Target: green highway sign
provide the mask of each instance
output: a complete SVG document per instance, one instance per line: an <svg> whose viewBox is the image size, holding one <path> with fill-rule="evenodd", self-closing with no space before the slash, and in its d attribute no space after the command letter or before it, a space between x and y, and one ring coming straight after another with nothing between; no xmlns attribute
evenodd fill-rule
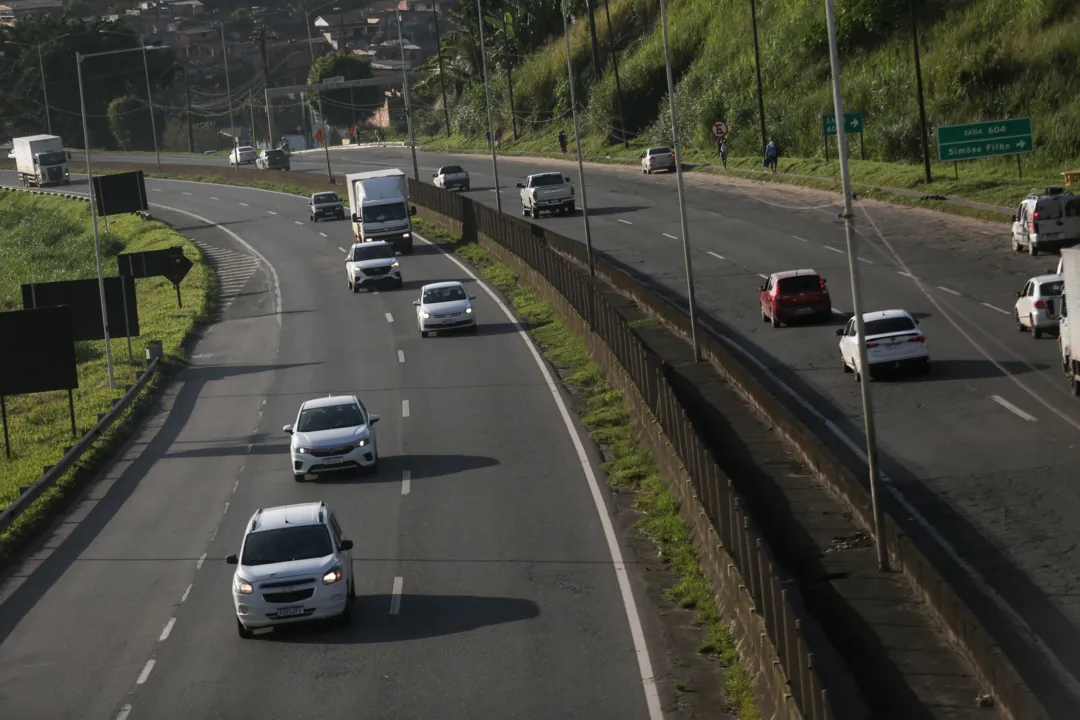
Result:
<svg viewBox="0 0 1080 720"><path fill-rule="evenodd" d="M1034 147L1032 122L1030 118L1021 118L961 125L939 127L937 131L939 157L940 161L955 161L1033 152Z"/></svg>
<svg viewBox="0 0 1080 720"><path fill-rule="evenodd" d="M853 112L849 113L845 112L845 133L849 135L854 134L861 134L863 131L863 120L861 112ZM836 118L834 114L826 114L822 116L823 120L823 134L826 136L837 136Z"/></svg>

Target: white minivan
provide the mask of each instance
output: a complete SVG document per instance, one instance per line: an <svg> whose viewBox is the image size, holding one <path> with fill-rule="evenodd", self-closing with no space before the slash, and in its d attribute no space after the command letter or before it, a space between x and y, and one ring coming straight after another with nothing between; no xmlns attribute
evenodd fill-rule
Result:
<svg viewBox="0 0 1080 720"><path fill-rule="evenodd" d="M1022 201L1013 217L1012 230L1012 247L1015 252L1021 252L1025 246L1031 256L1036 256L1041 251L1049 251L1080 244L1080 198L1058 187L1050 187L1041 194L1034 190Z"/></svg>

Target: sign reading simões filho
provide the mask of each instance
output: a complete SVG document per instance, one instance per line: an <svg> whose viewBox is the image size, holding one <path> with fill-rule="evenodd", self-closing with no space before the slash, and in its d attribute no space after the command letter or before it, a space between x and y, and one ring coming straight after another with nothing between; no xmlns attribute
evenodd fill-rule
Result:
<svg viewBox="0 0 1080 720"><path fill-rule="evenodd" d="M844 112L845 122L844 128L847 135L856 134L861 134L863 131L863 118L861 112ZM837 136L836 118L835 114L823 114L823 134L826 136Z"/></svg>
<svg viewBox="0 0 1080 720"><path fill-rule="evenodd" d="M1006 155L1031 153L1034 149L1033 126L1030 117L938 127L937 134L939 157L940 161L958 161Z"/></svg>

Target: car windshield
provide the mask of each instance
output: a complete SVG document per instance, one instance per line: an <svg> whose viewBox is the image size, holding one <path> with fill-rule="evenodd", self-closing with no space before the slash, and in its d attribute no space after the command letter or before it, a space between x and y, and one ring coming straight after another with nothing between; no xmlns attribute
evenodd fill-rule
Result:
<svg viewBox="0 0 1080 720"><path fill-rule="evenodd" d="M296 428L297 432L316 432L335 429L355 427L365 424L362 415L358 407L353 403L307 408L301 411Z"/></svg>
<svg viewBox="0 0 1080 720"><path fill-rule="evenodd" d="M279 528L251 533L246 537L240 564L247 566L257 566L326 557L334 553L329 533L323 525L300 525L292 527Z"/></svg>
<svg viewBox="0 0 1080 720"><path fill-rule="evenodd" d="M1040 297L1050 297L1059 296L1062 294L1064 286L1064 281L1053 281L1040 284L1039 293Z"/></svg>
<svg viewBox="0 0 1080 720"><path fill-rule="evenodd" d="M873 320L865 323L865 333L867 337L872 336L908 332L916 330L916 327L911 318L902 316Z"/></svg>
<svg viewBox="0 0 1080 720"><path fill-rule="evenodd" d="M425 304L434 304L464 300L466 299L466 295L463 289L459 286L430 289L424 291L422 301Z"/></svg>
<svg viewBox="0 0 1080 720"><path fill-rule="evenodd" d="M455 165L443 167L440 172L442 174L447 174L464 173L464 170L460 167Z"/></svg>
<svg viewBox="0 0 1080 720"><path fill-rule="evenodd" d="M662 147L658 148L654 148L649 150L649 154L652 155L671 154L671 150L666 147Z"/></svg>
<svg viewBox="0 0 1080 720"><path fill-rule="evenodd" d="M1065 203L1065 213L1066 217L1080 217L1080 198L1073 199Z"/></svg>
<svg viewBox="0 0 1080 720"><path fill-rule="evenodd" d="M532 187L560 185L564 183L563 176L557 173L550 173L552 174L537 175L533 176L531 184Z"/></svg>
<svg viewBox="0 0 1080 720"><path fill-rule="evenodd" d="M40 153L38 156L39 165L44 166L50 166L64 163L67 159L66 152L55 151L57 152L50 152Z"/></svg>
<svg viewBox="0 0 1080 720"><path fill-rule="evenodd" d="M334 193L322 193L314 195L313 200L314 204L323 204L336 203L340 202L340 198Z"/></svg>
<svg viewBox="0 0 1080 720"><path fill-rule="evenodd" d="M392 248L388 245L367 245L359 244L354 246L351 261L356 262L390 258L394 258L395 254Z"/></svg>
<svg viewBox="0 0 1080 720"><path fill-rule="evenodd" d="M404 203L391 203L382 205L364 206L362 210L362 218L363 222L368 223L397 221L403 220L408 217L406 207Z"/></svg>
<svg viewBox="0 0 1080 720"><path fill-rule="evenodd" d="M785 294L803 292L817 291L821 290L820 278L815 275L801 275L783 278L778 281L778 290L780 294Z"/></svg>
<svg viewBox="0 0 1080 720"><path fill-rule="evenodd" d="M1039 220L1048 220L1059 219L1061 216L1061 202L1055 198L1050 200L1040 200L1037 204L1036 212L1037 211Z"/></svg>
<svg viewBox="0 0 1080 720"><path fill-rule="evenodd" d="M254 153L254 151L253 147L249 146L242 146L238 149L240 153Z"/></svg>

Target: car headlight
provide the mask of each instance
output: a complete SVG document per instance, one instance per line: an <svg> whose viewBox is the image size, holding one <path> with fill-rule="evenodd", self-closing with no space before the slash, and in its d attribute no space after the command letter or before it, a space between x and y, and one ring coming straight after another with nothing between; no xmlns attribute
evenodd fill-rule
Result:
<svg viewBox="0 0 1080 720"><path fill-rule="evenodd" d="M309 451L309 449L304 447L297 447L294 451L298 454L307 454Z"/></svg>
<svg viewBox="0 0 1080 720"><path fill-rule="evenodd" d="M356 447L363 447L367 445L369 441L369 438L363 438L358 441L353 445Z"/></svg>
<svg viewBox="0 0 1080 720"><path fill-rule="evenodd" d="M406 239L410 238L410 233L405 233L401 236Z"/></svg>
<svg viewBox="0 0 1080 720"><path fill-rule="evenodd" d="M429 313L423 310L421 314L424 319L427 319L431 317Z"/></svg>
<svg viewBox="0 0 1080 720"><path fill-rule="evenodd" d="M470 314L472 313L472 309L473 308L469 307L464 311L468 314Z"/></svg>
<svg viewBox="0 0 1080 720"><path fill-rule="evenodd" d="M397 268L399 267L399 263L395 261L390 267L393 268Z"/></svg>
<svg viewBox="0 0 1080 720"><path fill-rule="evenodd" d="M322 579L323 585L328 585L333 584L341 580L343 576L341 566L337 565L325 574Z"/></svg>
<svg viewBox="0 0 1080 720"><path fill-rule="evenodd" d="M249 582L238 576L234 576L233 589L237 594L246 595L251 595L253 592L253 586Z"/></svg>

